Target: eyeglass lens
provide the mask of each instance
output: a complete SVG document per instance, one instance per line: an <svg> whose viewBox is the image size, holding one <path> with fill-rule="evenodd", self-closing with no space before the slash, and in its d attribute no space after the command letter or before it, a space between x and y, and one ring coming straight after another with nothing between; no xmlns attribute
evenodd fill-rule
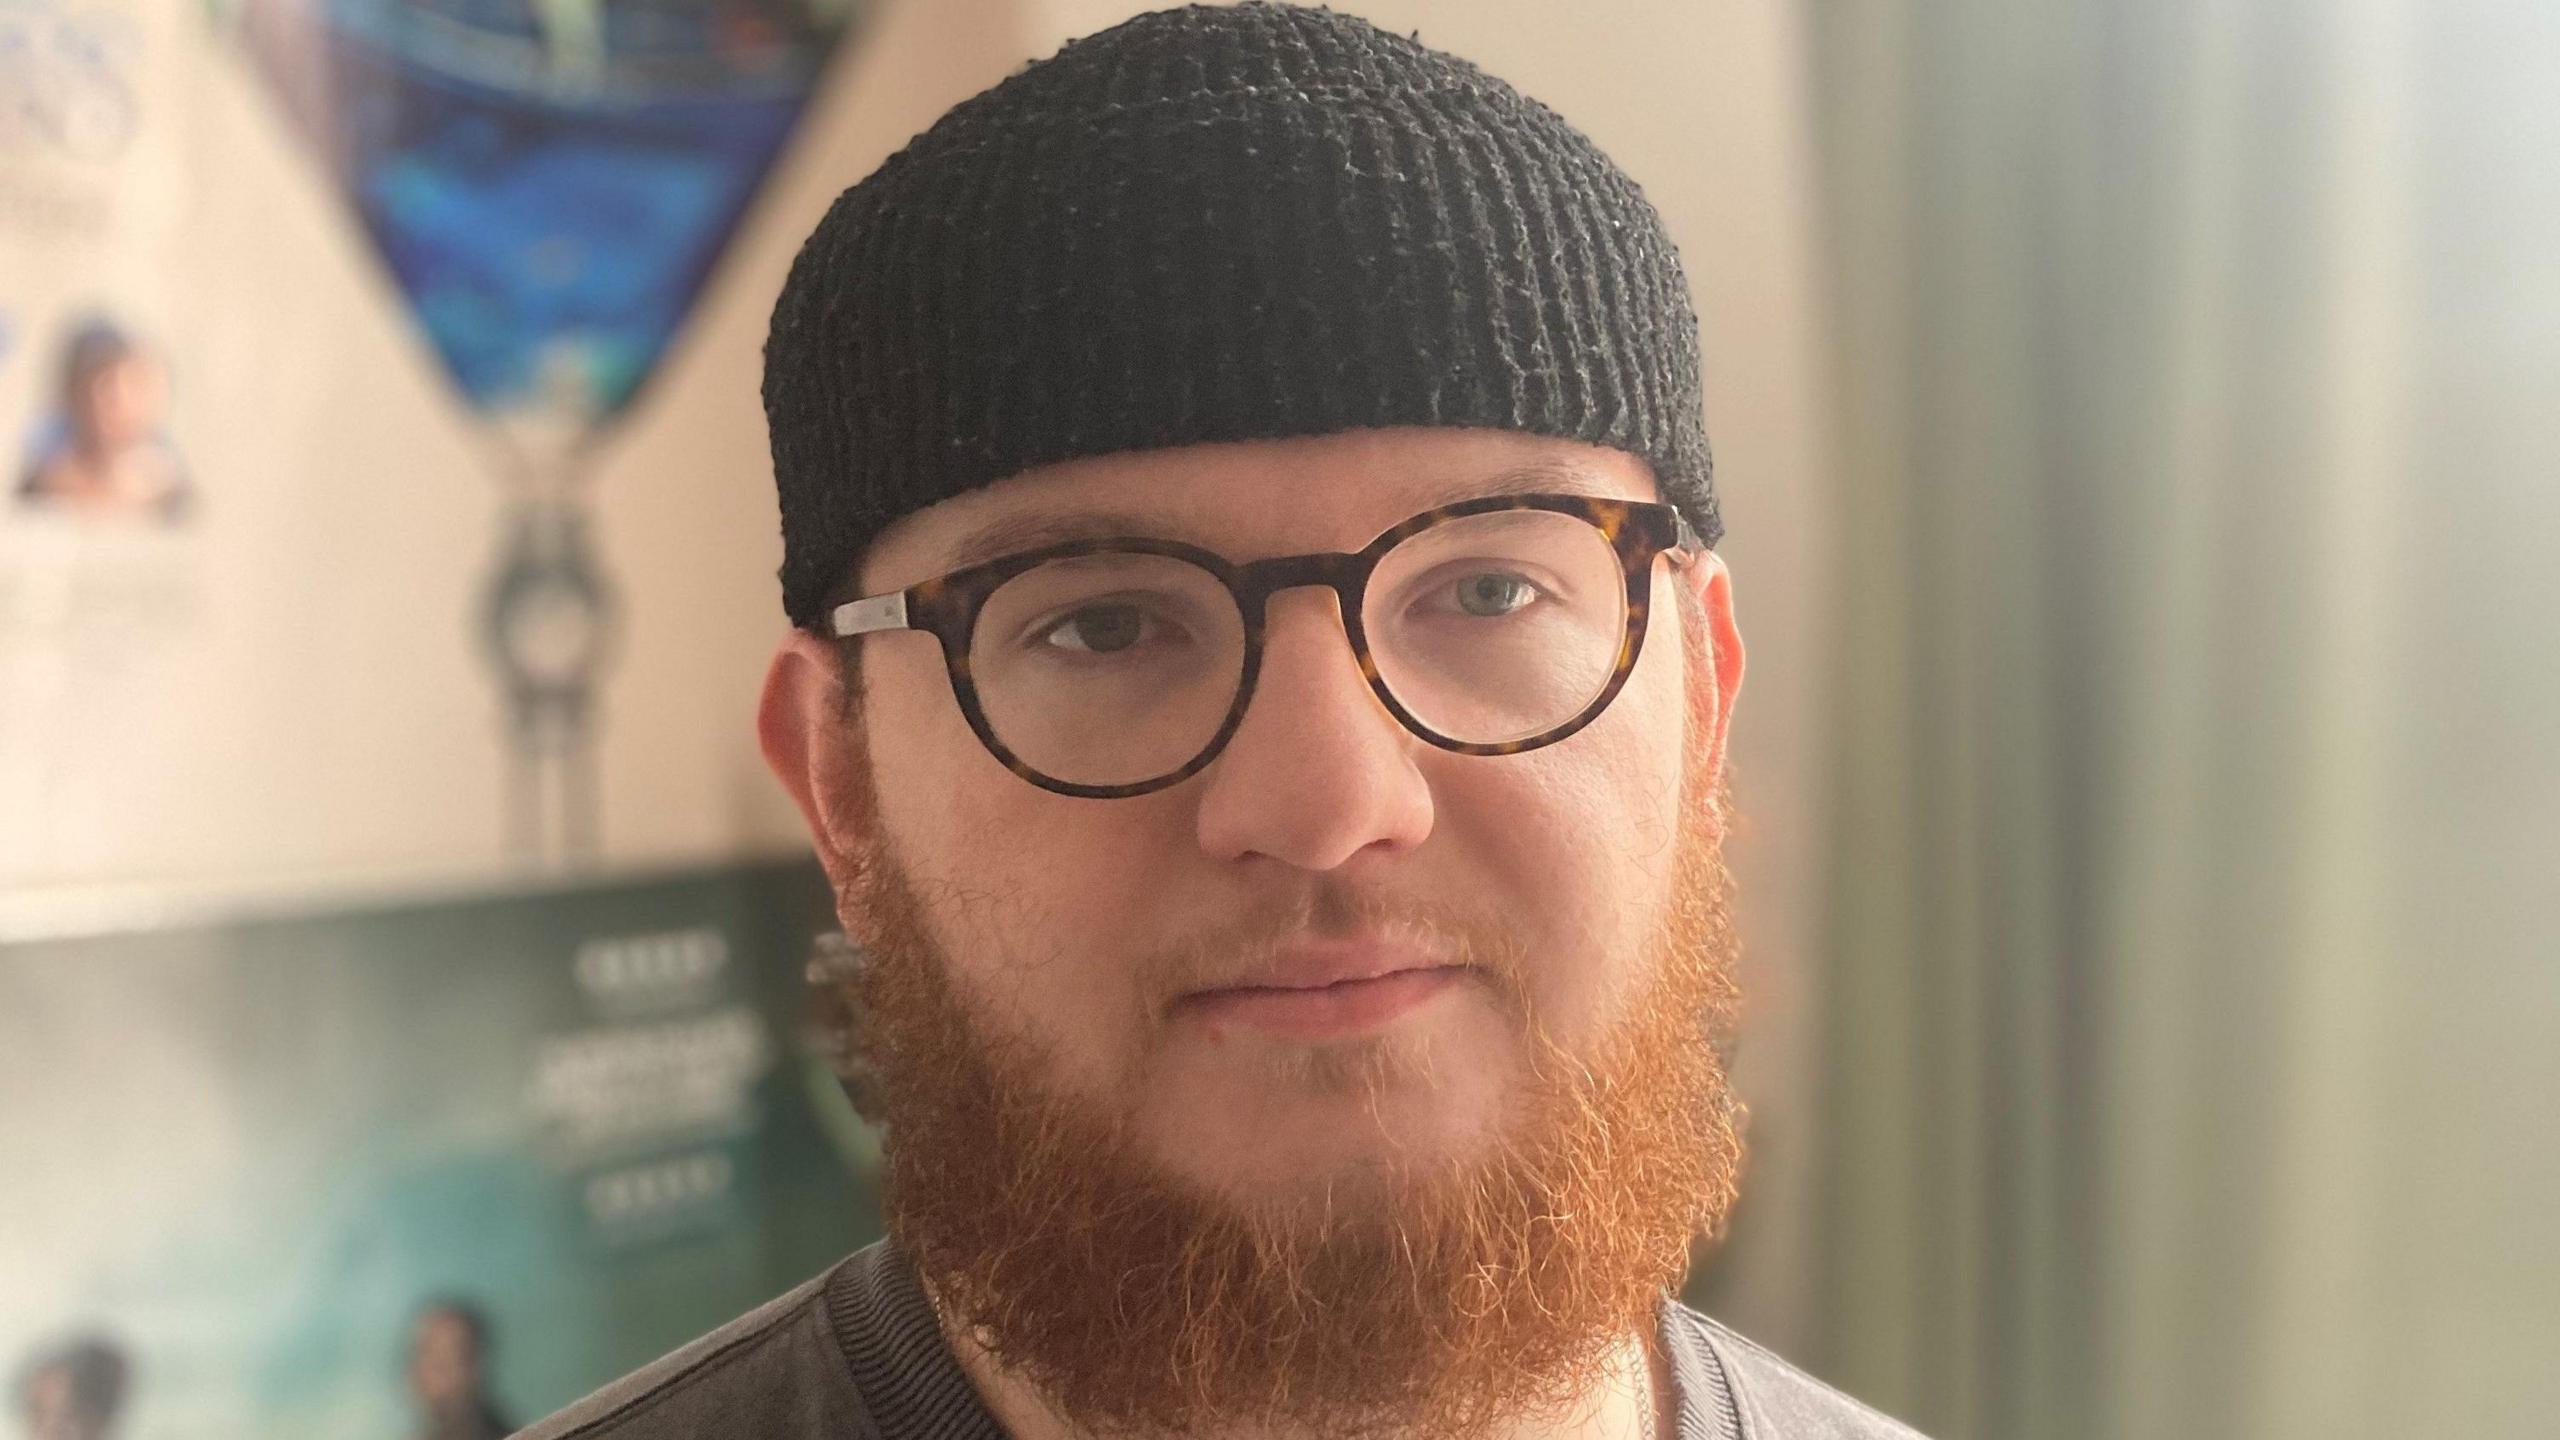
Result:
<svg viewBox="0 0 2560 1440"><path fill-rule="evenodd" d="M1210 745L1232 707L1245 665L1245 627L1233 596L1215 575L1184 560L1141 553L1112 552L1052 560L1008 581L987 598L971 638L970 675L992 732L1022 763L1056 781L1097 787L1140 783L1179 770ZM1460 517L1417 532L1382 556L1363 598L1362 619L1373 659L1389 693L1425 728L1460 743L1498 743L1534 737L1579 715L1612 678L1625 631L1625 569L1602 532L1575 516L1524 508Z"/></svg>

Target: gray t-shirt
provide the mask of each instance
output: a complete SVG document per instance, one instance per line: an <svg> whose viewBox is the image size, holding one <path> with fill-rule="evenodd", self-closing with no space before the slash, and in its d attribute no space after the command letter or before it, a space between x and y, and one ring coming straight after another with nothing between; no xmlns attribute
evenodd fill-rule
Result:
<svg viewBox="0 0 2560 1440"><path fill-rule="evenodd" d="M869 1247L804 1285L520 1433L519 1440L677 1440L681 1437L751 1437L755 1440L1006 1440L947 1345L912 1267L890 1243ZM1680 1440L1918 1440L1915 1432L1810 1378L1751 1342L1687 1307L1665 1301L1662 1336L1679 1402L1675 1432Z"/></svg>

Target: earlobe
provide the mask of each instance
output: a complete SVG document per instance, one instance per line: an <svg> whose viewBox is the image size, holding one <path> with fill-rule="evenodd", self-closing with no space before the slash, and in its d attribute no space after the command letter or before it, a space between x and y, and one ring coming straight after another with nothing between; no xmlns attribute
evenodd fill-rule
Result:
<svg viewBox="0 0 2560 1440"><path fill-rule="evenodd" d="M795 628L780 642L770 663L759 700L756 727L760 750L769 768L801 812L823 865L840 887L851 871L851 855L861 853L873 819L859 802L863 788L848 783L839 662L832 648L819 638Z"/></svg>

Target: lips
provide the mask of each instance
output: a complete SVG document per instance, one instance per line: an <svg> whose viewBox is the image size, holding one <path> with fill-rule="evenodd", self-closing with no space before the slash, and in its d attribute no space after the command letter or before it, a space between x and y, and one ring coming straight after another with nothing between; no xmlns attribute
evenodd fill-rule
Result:
<svg viewBox="0 0 2560 1440"><path fill-rule="evenodd" d="M1304 944L1286 949L1245 982L1193 992L1178 1000L1174 1012L1217 1030L1242 1028L1300 1041L1348 1038L1378 1030L1457 984L1466 970L1410 947L1365 939Z"/></svg>

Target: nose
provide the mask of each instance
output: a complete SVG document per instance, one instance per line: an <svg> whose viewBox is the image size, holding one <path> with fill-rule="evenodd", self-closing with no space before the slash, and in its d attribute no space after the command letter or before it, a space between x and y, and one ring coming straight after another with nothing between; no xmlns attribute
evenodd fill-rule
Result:
<svg viewBox="0 0 2560 1440"><path fill-rule="evenodd" d="M1275 595L1269 603L1256 689L1238 729L1206 771L1198 818L1199 843L1214 858L1233 861L1259 855L1310 871L1330 871L1373 847L1408 848L1426 839L1434 823L1431 790L1416 762L1421 745L1373 695L1349 645L1333 590L1312 586Z"/></svg>

